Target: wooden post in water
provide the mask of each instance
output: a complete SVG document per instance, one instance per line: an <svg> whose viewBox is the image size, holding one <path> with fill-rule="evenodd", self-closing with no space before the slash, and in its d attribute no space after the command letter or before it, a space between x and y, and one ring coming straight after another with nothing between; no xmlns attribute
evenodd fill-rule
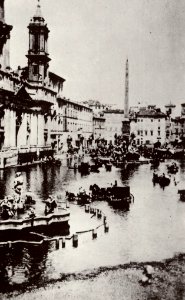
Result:
<svg viewBox="0 0 185 300"><path fill-rule="evenodd" d="M97 238L97 231L98 230L94 229L92 231L92 238L95 239Z"/></svg>
<svg viewBox="0 0 185 300"><path fill-rule="evenodd" d="M97 218L98 216L98 219L101 219L102 217L102 213L100 209L98 212Z"/></svg>
<svg viewBox="0 0 185 300"><path fill-rule="evenodd" d="M85 204L85 212L89 213L89 205L87 204Z"/></svg>
<svg viewBox="0 0 185 300"><path fill-rule="evenodd" d="M79 235L75 234L73 236L73 247L77 248L78 246L78 236Z"/></svg>
<svg viewBox="0 0 185 300"><path fill-rule="evenodd" d="M109 226L106 221L104 224L104 232L107 233L108 233L109 229Z"/></svg>
<svg viewBox="0 0 185 300"><path fill-rule="evenodd" d="M65 245L66 241L64 236L62 239L62 248L65 248Z"/></svg>
<svg viewBox="0 0 185 300"><path fill-rule="evenodd" d="M56 241L56 250L60 249L59 248L59 238L57 238Z"/></svg>
<svg viewBox="0 0 185 300"><path fill-rule="evenodd" d="M94 208L92 207L90 207L90 213L94 213Z"/></svg>

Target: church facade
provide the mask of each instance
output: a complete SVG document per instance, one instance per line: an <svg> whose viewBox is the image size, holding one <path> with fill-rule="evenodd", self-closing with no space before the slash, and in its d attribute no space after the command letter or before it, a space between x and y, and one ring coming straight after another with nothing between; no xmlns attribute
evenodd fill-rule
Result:
<svg viewBox="0 0 185 300"><path fill-rule="evenodd" d="M29 48L26 56L28 60L27 66L23 68L19 67L16 71L12 71L9 62L9 47L10 33L12 29L11 25L6 24L5 17L4 0L0 0L0 104L0 151L1 153L0 168L19 163L40 159L45 156L50 155L54 152L60 152L68 143L72 136L73 144L76 145L82 144L87 146L93 132L92 124L92 110L83 105L67 99L63 95L63 86L65 79L50 71L49 66L50 58L48 52L48 44L49 30L42 14L40 4L38 3L36 11L28 26L29 36Z"/></svg>

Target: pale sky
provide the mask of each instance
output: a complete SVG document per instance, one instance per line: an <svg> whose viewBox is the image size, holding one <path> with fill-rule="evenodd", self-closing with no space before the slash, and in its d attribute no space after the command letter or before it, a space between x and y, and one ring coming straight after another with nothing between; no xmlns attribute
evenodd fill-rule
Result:
<svg viewBox="0 0 185 300"><path fill-rule="evenodd" d="M130 86L129 97L131 106L141 101L150 104L162 105L171 102L178 104L185 102L185 0L41 0L42 13L50 29L49 40L50 70L66 79L63 95L77 101L95 99L105 103L114 103L122 105L124 98L125 63L127 56L129 60ZM15 69L18 65L25 66L27 62L25 55L28 50L28 31L27 27L36 10L37 0L5 0L6 13L6 23L13 25L10 43L10 53L11 67Z"/></svg>

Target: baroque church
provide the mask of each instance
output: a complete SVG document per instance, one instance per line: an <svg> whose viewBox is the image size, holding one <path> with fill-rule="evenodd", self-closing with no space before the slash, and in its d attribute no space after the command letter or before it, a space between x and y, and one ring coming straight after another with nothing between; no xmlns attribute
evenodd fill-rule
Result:
<svg viewBox="0 0 185 300"><path fill-rule="evenodd" d="M18 67L18 70L14 71L10 68L9 57L9 48L10 34L13 27L5 22L5 11L4 0L0 0L0 147L1 155L0 168L15 164L43 158L45 156L52 155L53 151L57 151L61 149L62 145L62 136L65 131L66 124L65 115L66 106L65 99L62 95L63 86L65 79L49 71L49 64L50 60L48 52L48 40L49 30L41 11L39 0L34 16L32 17L28 26L29 34L29 47L27 55L28 63L24 68Z"/></svg>

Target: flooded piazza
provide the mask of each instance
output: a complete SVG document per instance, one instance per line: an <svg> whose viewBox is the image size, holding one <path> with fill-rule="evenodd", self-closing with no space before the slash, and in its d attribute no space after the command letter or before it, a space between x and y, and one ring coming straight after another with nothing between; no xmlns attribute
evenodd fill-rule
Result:
<svg viewBox="0 0 185 300"><path fill-rule="evenodd" d="M116 179L119 186L129 185L131 192L134 196L134 201L130 206L129 211L114 209L105 201L94 201L91 206L99 209L106 215L109 226L109 232L105 234L103 226L97 229L97 239L92 240L92 233L87 231L102 224L102 221L85 212L84 207L70 203L70 235L76 232L86 231L88 232L79 235L78 248L73 248L71 240L66 240L66 247L56 250L54 243L35 246L23 246L17 245L8 250L2 247L0 249L1 254L0 269L0 283L2 292L24 291L33 287L42 287L47 284L61 282L66 279L76 285L74 280L75 276L81 277L86 276L91 277L98 269L108 270L114 268L120 270L125 264L158 261L174 257L177 253L185 253L185 241L184 237L185 223L185 203L179 201L178 189L180 189L185 181L185 160L177 161L179 168L177 175L171 175L171 184L163 189L157 184L153 185L152 181L153 173L150 164L144 164L125 170L113 167L111 172L106 172L104 167L100 168L100 172L82 176L79 172L62 165L51 167L33 166L27 171L23 173L24 178L25 190L31 189L38 198L37 202L45 200L50 195L54 196L60 192L64 198L66 191L77 193L81 187L87 190L91 184L95 183L102 187L110 186ZM0 172L0 180L1 198L12 193L12 185L16 170L12 168ZM161 163L157 171L161 173L167 172L166 166L168 161Z"/></svg>

